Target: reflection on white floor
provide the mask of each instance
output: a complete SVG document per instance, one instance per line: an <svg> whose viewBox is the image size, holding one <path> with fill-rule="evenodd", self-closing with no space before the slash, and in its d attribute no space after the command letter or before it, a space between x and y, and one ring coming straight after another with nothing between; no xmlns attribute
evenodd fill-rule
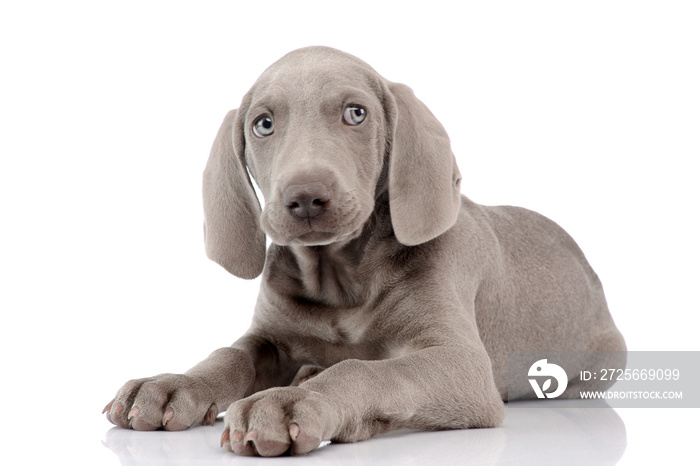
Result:
<svg viewBox="0 0 700 466"><path fill-rule="evenodd" d="M276 466L280 464L341 465L347 464L362 465L371 464L438 465L553 464L581 465L585 464L612 465L617 463L624 454L627 442L625 424L612 408L557 408L556 401L547 402L546 407L539 401L525 401L506 404L507 416L501 428L432 432L398 432L355 444L330 444L305 456L280 458L274 461ZM220 420L214 427L200 427L181 432L138 432L116 428L107 431L105 445L117 455L122 465L239 464L271 464L269 459L239 457L220 448L219 441L223 424ZM535 402L538 408L531 408Z"/></svg>

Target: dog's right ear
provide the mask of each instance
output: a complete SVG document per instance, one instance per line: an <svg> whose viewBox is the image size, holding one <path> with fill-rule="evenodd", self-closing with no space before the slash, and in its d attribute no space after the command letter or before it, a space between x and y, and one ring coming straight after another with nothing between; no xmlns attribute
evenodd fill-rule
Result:
<svg viewBox="0 0 700 466"><path fill-rule="evenodd" d="M226 115L213 144L203 175L204 229L206 255L237 277L249 279L257 277L263 271L266 244L265 237L259 223L261 208L245 166L244 156L245 146L242 117L237 110L232 110Z"/></svg>

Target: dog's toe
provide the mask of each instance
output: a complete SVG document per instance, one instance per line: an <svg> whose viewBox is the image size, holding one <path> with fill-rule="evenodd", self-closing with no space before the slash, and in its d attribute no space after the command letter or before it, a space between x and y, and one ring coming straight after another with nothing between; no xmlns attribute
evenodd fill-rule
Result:
<svg viewBox="0 0 700 466"><path fill-rule="evenodd" d="M246 441L243 434L239 431L235 430L230 437L230 441L226 448L230 451L242 456L256 456L256 451L252 442Z"/></svg>
<svg viewBox="0 0 700 466"><path fill-rule="evenodd" d="M305 454L319 447L322 439L302 431L298 424L292 423L290 426L290 435L293 441L292 446L292 453L297 454Z"/></svg>
<svg viewBox="0 0 700 466"><path fill-rule="evenodd" d="M152 423L140 417L141 413L139 407L134 407L129 413L128 418L132 429L142 431L150 431L158 429L160 426Z"/></svg>
<svg viewBox="0 0 700 466"><path fill-rule="evenodd" d="M288 450L290 445L289 442L270 439L261 434L256 431L250 431L245 436L243 442L251 445L259 456L269 457L274 456L279 456L283 454Z"/></svg>
<svg viewBox="0 0 700 466"><path fill-rule="evenodd" d="M109 421L113 424L123 428L129 428L129 422L126 411L123 404L114 400L105 407L106 416Z"/></svg>

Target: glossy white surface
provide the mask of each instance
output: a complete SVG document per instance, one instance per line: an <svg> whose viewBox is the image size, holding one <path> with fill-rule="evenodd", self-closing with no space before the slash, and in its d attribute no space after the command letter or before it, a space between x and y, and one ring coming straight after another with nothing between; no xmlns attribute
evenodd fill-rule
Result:
<svg viewBox="0 0 700 466"><path fill-rule="evenodd" d="M39 465L62 464L99 466L106 465L138 466L143 465L317 465L396 465L400 466L501 465L698 465L697 439L700 432L696 425L700 409L596 409L520 408L514 403L507 405L505 422L500 428L433 432L397 432L354 444L329 444L307 455L298 457L262 458L239 457L218 447L223 424L220 420L212 427L199 427L180 432L138 432L114 427L99 413L96 393L82 394L61 389L55 403L35 417L22 419L17 416L26 411L21 403L8 403L1 431L0 465L24 464ZM521 406L538 402L518 402ZM73 409L62 409L63 402ZM556 407L556 400L546 404ZM20 419L19 424L10 421Z"/></svg>
<svg viewBox="0 0 700 466"><path fill-rule="evenodd" d="M286 465L441 465L607 465L698 464L698 456L694 444L699 433L693 418L700 414L699 410L628 409L621 410L589 408L573 409L542 408L525 409L513 404L508 405L505 423L500 428L434 432L398 432L354 444L329 444L306 456L271 459L239 457L220 448L218 443L224 422L218 421L214 427L200 427L181 432L137 432L113 427L106 421L97 420L97 415L82 429L56 433L65 444L58 457L74 460L73 464L170 465L231 465L235 464ZM49 452L38 451L35 464L44 464L40 459ZM57 456L44 456L47 463Z"/></svg>
<svg viewBox="0 0 700 466"><path fill-rule="evenodd" d="M473 465L520 464L530 462L534 464L616 464L625 451L626 433L624 423L612 409L526 409L509 407L506 422L501 428L432 432L398 432L355 444L331 444L303 457L289 457L284 463L325 465L334 464L380 465L385 464L409 465L456 464ZM260 459L239 458L218 448L218 440L224 423L219 423L213 428L199 428L172 436L165 432L145 433L114 429L107 431L105 445L126 465L143 465L168 460L170 464L189 464L194 461L204 464L236 464L247 459L247 464L261 462Z"/></svg>

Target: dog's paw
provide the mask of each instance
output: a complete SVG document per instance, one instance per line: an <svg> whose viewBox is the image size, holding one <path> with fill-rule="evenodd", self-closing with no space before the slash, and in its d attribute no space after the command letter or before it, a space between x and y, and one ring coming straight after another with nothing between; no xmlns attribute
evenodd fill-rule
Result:
<svg viewBox="0 0 700 466"><path fill-rule="evenodd" d="M326 396L300 387L284 387L270 389L260 392L232 404L227 411L225 417L225 427L220 444L227 449L241 455L279 456L286 453L303 454L318 448L322 441L331 439L337 430L340 417L340 409Z"/></svg>
<svg viewBox="0 0 700 466"><path fill-rule="evenodd" d="M109 421L118 426L138 430L183 430L189 427L206 424L213 425L219 410L213 400L213 393L205 383L193 377L179 374L162 374L154 377L130 380L119 390L116 396L103 410Z"/></svg>

